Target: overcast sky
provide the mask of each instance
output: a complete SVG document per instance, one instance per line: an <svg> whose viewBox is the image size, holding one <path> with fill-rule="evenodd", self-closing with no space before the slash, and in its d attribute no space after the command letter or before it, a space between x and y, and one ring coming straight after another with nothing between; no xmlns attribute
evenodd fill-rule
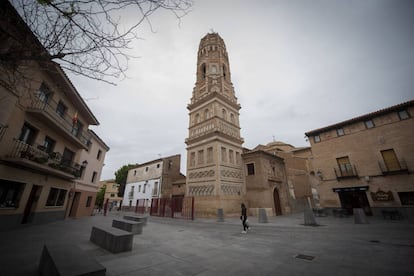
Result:
<svg viewBox="0 0 414 276"><path fill-rule="evenodd" d="M139 34L143 39L136 42L131 53L139 58L130 60L128 78L114 86L70 75L72 81L100 122L99 126L91 128L110 146L100 180L114 178L114 172L124 164L133 163L142 163L166 156L180 154L182 159L182 173L186 174L186 146L184 141L188 136L188 107L195 82L197 49L201 38L213 29L224 39L228 51L233 85L241 107L240 114L241 135L245 140L244 147L250 148L276 140L298 146L310 146L303 136L305 132L342 121L400 103L414 98L414 1L390 0L317 0L253 1L195 0L192 12L182 19L180 25L175 17L166 12L157 12L151 19L152 27L156 32L152 33L147 25L143 25Z"/></svg>

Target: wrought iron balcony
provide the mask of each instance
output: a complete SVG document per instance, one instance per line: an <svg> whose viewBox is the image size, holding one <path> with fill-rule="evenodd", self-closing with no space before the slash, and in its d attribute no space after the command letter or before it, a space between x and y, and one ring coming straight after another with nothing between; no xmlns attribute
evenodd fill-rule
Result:
<svg viewBox="0 0 414 276"><path fill-rule="evenodd" d="M398 159L398 162L391 165L388 164L383 161L378 161L378 164L380 168L383 175L389 175L398 174L409 173L409 171L406 163L404 159Z"/></svg>
<svg viewBox="0 0 414 276"><path fill-rule="evenodd" d="M85 169L81 165L61 158L61 154L56 152L48 153L43 150L41 146L33 146L25 143L19 140L15 140L11 151L6 157L6 161L43 173L55 176L64 179L74 179L80 177L83 169Z"/></svg>
<svg viewBox="0 0 414 276"><path fill-rule="evenodd" d="M337 168L334 168L334 170L336 177L338 181L342 179L353 178L357 178L358 176L358 174L355 166L349 163L347 164L343 164Z"/></svg>
<svg viewBox="0 0 414 276"><path fill-rule="evenodd" d="M49 99L47 102L36 96L34 98L31 103L25 111L47 122L49 126L66 138L70 139L73 142L81 148L88 149L89 144L90 136L86 131L82 130L82 127L78 121L74 121L67 113L59 114L57 110L59 104Z"/></svg>

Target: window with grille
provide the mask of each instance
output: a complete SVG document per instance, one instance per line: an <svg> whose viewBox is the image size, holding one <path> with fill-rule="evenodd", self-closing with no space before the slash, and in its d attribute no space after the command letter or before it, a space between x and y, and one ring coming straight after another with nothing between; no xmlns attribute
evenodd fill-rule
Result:
<svg viewBox="0 0 414 276"><path fill-rule="evenodd" d="M352 166L350 162L348 157L347 156L345 157L337 158L337 163L339 167L341 175L342 176L350 176L354 175Z"/></svg>

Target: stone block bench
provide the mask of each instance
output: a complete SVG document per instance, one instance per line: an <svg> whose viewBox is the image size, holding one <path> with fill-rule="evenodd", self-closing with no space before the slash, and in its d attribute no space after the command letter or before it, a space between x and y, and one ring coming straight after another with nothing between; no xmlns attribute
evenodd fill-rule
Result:
<svg viewBox="0 0 414 276"><path fill-rule="evenodd" d="M126 220L130 220L134 221L143 222L144 227L146 225L148 220L148 216L138 216L130 215L126 215L122 217Z"/></svg>
<svg viewBox="0 0 414 276"><path fill-rule="evenodd" d="M384 219L386 219L388 218L392 220L401 220L403 218L401 214L398 210L382 210L382 214Z"/></svg>
<svg viewBox="0 0 414 276"><path fill-rule="evenodd" d="M113 227L124 230L133 234L142 234L143 228L143 222L129 220L123 219L113 219L112 226Z"/></svg>
<svg viewBox="0 0 414 276"><path fill-rule="evenodd" d="M91 232L90 241L103 248L113 253L117 253L121 252L130 251L132 250L133 238L133 234L129 232L117 228L111 227L99 227L93 226Z"/></svg>
<svg viewBox="0 0 414 276"><path fill-rule="evenodd" d="M48 244L49 245L44 245L38 268L38 276L76 276L80 275L97 276L104 276L106 273L106 268L104 267L82 250L76 246L71 244L69 245L61 245L57 246Z"/></svg>

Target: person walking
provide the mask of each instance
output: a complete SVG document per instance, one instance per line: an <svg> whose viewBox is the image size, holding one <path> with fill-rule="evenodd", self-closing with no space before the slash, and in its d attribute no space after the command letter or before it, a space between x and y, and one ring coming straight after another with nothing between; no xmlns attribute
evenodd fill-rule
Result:
<svg viewBox="0 0 414 276"><path fill-rule="evenodd" d="M241 214L240 219L242 220L243 230L244 231L240 232L244 234L247 233L248 228L249 228L247 224L247 212L246 207L243 202L241 205Z"/></svg>

